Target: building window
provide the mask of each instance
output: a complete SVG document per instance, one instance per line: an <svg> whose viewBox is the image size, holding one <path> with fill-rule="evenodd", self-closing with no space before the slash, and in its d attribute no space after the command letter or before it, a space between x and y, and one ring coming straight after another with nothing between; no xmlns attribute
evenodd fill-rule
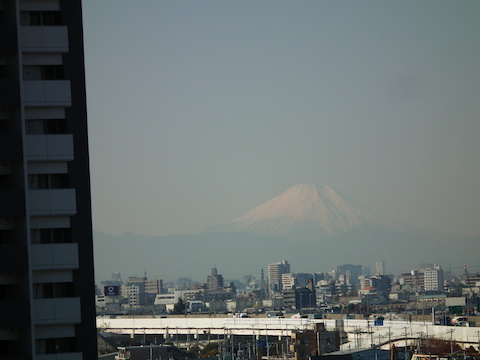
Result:
<svg viewBox="0 0 480 360"><path fill-rule="evenodd" d="M21 26L55 26L62 25L61 19L61 15L60 11L22 11L21 14Z"/></svg>
<svg viewBox="0 0 480 360"><path fill-rule="evenodd" d="M68 188L68 174L29 174L29 189L53 189Z"/></svg>
<svg viewBox="0 0 480 360"><path fill-rule="evenodd" d="M75 338L51 338L47 339L35 339L36 354L53 354L75 352L76 350L76 343Z"/></svg>
<svg viewBox="0 0 480 360"><path fill-rule="evenodd" d="M74 292L73 283L69 282L63 282L61 283L38 283L34 284L34 298L37 299L60 298L66 298L74 296Z"/></svg>
<svg viewBox="0 0 480 360"><path fill-rule="evenodd" d="M71 228L54 228L50 229L31 229L31 244L46 244L71 243L72 241Z"/></svg>
<svg viewBox="0 0 480 360"><path fill-rule="evenodd" d="M24 65L23 68L23 80L62 80L65 78L64 73L64 69L63 65Z"/></svg>
<svg viewBox="0 0 480 360"><path fill-rule="evenodd" d="M66 119L38 119L36 120L27 120L26 125L26 130L27 134L31 135L36 134L36 135L47 134L66 134L67 132L66 123Z"/></svg>

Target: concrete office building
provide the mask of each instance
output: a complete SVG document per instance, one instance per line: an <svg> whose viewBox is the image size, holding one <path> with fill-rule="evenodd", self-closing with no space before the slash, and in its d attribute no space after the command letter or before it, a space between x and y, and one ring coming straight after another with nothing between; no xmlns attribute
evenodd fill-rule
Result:
<svg viewBox="0 0 480 360"><path fill-rule="evenodd" d="M0 358L17 359L93 359L97 357L96 342L93 256L86 108L81 0L0 0Z"/></svg>
<svg viewBox="0 0 480 360"><path fill-rule="evenodd" d="M273 263L268 265L268 272L269 290L271 295L276 292L280 292L282 289L282 274L290 273L290 264L285 260L277 263Z"/></svg>

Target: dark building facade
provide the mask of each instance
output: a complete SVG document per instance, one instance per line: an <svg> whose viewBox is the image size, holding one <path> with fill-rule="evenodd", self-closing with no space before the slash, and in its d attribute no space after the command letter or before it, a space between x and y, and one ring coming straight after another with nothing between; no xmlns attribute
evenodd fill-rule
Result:
<svg viewBox="0 0 480 360"><path fill-rule="evenodd" d="M66 358L75 360L97 358L96 342L93 253L89 165L88 151L81 0L0 0L0 358L17 359L46 359Z"/></svg>
<svg viewBox="0 0 480 360"><path fill-rule="evenodd" d="M207 280L207 289L210 290L218 290L223 289L224 285L223 275L218 274L217 268L215 267L216 268L212 268L211 274L208 275Z"/></svg>

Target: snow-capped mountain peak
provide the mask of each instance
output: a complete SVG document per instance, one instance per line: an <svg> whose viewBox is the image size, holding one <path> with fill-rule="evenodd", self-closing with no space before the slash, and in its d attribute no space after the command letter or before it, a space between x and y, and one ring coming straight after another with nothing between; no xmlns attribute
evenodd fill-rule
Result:
<svg viewBox="0 0 480 360"><path fill-rule="evenodd" d="M325 184L315 185L302 184L293 186L285 192L254 208L244 215L225 224L226 228L233 231L248 231L265 235L284 234L295 228L303 227L316 228L328 234L346 231L353 227L364 224L377 224L381 223L368 210L338 194L335 190Z"/></svg>

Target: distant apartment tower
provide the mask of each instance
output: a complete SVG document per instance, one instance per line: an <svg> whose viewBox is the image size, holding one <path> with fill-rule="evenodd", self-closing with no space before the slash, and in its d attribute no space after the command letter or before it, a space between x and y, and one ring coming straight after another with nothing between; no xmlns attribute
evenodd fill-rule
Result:
<svg viewBox="0 0 480 360"><path fill-rule="evenodd" d="M424 274L424 291L444 291L444 275L443 270L440 265L433 264L435 265L430 265L425 269Z"/></svg>
<svg viewBox="0 0 480 360"><path fill-rule="evenodd" d="M126 282L122 287L122 295L128 297L129 305L133 307L135 306L146 305L146 290L145 292L147 277L137 277L133 276L128 278Z"/></svg>
<svg viewBox="0 0 480 360"><path fill-rule="evenodd" d="M285 260L277 263L273 263L268 265L268 273L269 289L271 293L278 292L282 291L282 274L290 273L290 264Z"/></svg>
<svg viewBox="0 0 480 360"><path fill-rule="evenodd" d="M154 295L163 293L163 281L160 279L151 279L145 281L145 293L148 294Z"/></svg>
<svg viewBox="0 0 480 360"><path fill-rule="evenodd" d="M376 262L375 267L376 265L376 275L385 275L385 262L383 261L378 261L380 262Z"/></svg>
<svg viewBox="0 0 480 360"><path fill-rule="evenodd" d="M127 285L123 285L122 288L122 294L127 297L129 306L134 307L138 306L145 305L145 290L144 286L137 284L131 284Z"/></svg>
<svg viewBox="0 0 480 360"><path fill-rule="evenodd" d="M0 0L0 331L0 358L17 359L92 359L97 358L90 184L87 133L84 61L81 0Z"/></svg>
<svg viewBox="0 0 480 360"><path fill-rule="evenodd" d="M216 267L212 268L211 274L208 275L207 280L207 286L208 290L216 290L221 289L224 287L224 283L223 276L219 274Z"/></svg>
<svg viewBox="0 0 480 360"><path fill-rule="evenodd" d="M283 291L286 290L294 289L296 285L296 283L295 278L293 273L285 273L281 275L282 281L282 289Z"/></svg>

